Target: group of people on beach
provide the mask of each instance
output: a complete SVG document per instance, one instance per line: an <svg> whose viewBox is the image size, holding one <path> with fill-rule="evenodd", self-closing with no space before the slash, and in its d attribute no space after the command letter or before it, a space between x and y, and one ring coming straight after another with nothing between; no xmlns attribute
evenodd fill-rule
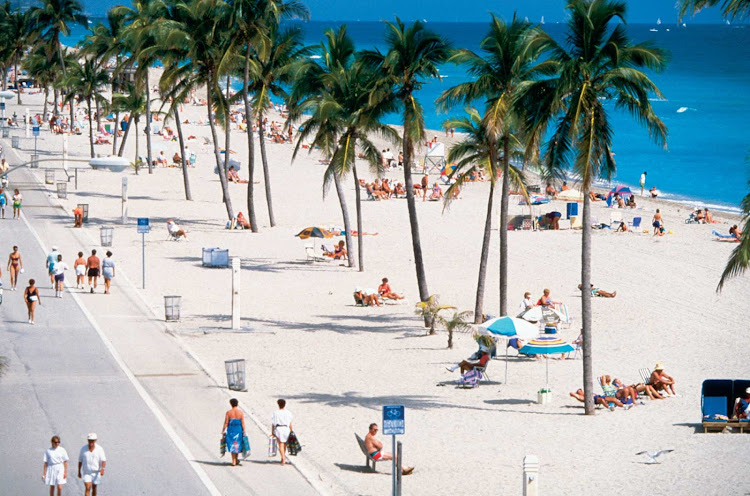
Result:
<svg viewBox="0 0 750 496"><path fill-rule="evenodd" d="M644 405L641 396L645 395L654 400L664 399L671 396L677 396L674 378L666 373L662 362L657 362L646 383L640 382L627 385L620 379L612 379L610 375L604 375L599 378L599 383L604 394L594 396L594 404L602 406L612 411L617 407L628 409L637 404ZM575 391L569 395L580 402L585 402L582 388Z"/></svg>
<svg viewBox="0 0 750 496"><path fill-rule="evenodd" d="M357 305L368 306L381 306L386 299L395 301L404 299L403 295L395 293L391 288L387 277L384 277L378 287L377 291L367 288L356 287L353 296Z"/></svg>

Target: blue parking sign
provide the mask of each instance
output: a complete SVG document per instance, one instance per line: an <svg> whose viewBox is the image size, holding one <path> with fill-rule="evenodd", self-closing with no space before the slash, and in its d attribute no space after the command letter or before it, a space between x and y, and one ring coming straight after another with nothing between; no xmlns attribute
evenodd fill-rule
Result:
<svg viewBox="0 0 750 496"><path fill-rule="evenodd" d="M40 127L38 126L32 126L33 136L39 136L40 132Z"/></svg>
<svg viewBox="0 0 750 496"><path fill-rule="evenodd" d="M405 407L402 405L387 405L383 407L383 428L382 435L403 435L405 432Z"/></svg>

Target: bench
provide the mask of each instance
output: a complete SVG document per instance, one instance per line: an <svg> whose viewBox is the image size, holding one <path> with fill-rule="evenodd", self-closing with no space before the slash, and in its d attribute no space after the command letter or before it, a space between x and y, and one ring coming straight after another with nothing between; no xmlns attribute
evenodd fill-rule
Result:
<svg viewBox="0 0 750 496"><path fill-rule="evenodd" d="M370 462L372 462L372 466L371 469L373 472L377 472L376 467L376 462L378 461L371 457L371 456L367 451L364 440L360 436L355 433L355 437L362 452L366 457L366 467L370 469Z"/></svg>

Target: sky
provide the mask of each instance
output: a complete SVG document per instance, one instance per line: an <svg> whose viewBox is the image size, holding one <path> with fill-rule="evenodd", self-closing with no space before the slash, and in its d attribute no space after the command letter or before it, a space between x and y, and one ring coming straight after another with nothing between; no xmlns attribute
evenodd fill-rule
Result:
<svg viewBox="0 0 750 496"><path fill-rule="evenodd" d="M319 21L378 21L384 19L392 19L396 14L406 21L425 19L429 22L485 22L490 11L507 18L511 17L514 11L533 22L538 22L543 15L547 23L564 21L566 0L518 0L514 1L502 0L304 0L310 9L312 20ZM657 18L661 18L664 23L676 23L677 17L676 0L636 0L626 2L628 7L627 22L632 23L655 23ZM102 17L111 6L125 3L129 4L130 0L82 0L86 10L91 15ZM718 9L708 9L687 20L688 23L717 23L721 21Z"/></svg>

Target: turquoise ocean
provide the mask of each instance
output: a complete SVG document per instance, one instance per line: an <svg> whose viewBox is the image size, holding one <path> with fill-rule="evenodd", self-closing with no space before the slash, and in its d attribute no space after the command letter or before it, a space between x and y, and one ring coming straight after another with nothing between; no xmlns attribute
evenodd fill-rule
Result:
<svg viewBox="0 0 750 496"><path fill-rule="evenodd" d="M655 110L669 128L668 149L657 146L649 138L647 132L629 117L612 109L612 124L615 132L613 147L617 165L617 173L611 184L637 185L641 172L647 171L647 187L656 186L665 199L727 211L739 212L738 203L747 192L750 175L750 79L750 25L652 25L628 25L629 36L636 41L651 41L670 52L670 62L665 72L650 75L666 98L652 101ZM441 130L443 121L450 115L461 115L463 108L454 109L450 114L438 113L433 102L445 89L468 78L461 67L447 65L441 68L442 81L431 81L423 86L417 97L425 108L427 128ZM428 27L443 35L456 46L478 51L481 39L487 31L487 23L429 23ZM379 22L346 22L358 49L383 48L384 25ZM307 44L319 44L326 28L338 26L343 23L317 21L302 24ZM543 28L557 40L563 40L565 28L564 24L546 24ZM84 29L75 29L63 43L76 44L85 34ZM389 119L389 124L399 124L398 115Z"/></svg>

